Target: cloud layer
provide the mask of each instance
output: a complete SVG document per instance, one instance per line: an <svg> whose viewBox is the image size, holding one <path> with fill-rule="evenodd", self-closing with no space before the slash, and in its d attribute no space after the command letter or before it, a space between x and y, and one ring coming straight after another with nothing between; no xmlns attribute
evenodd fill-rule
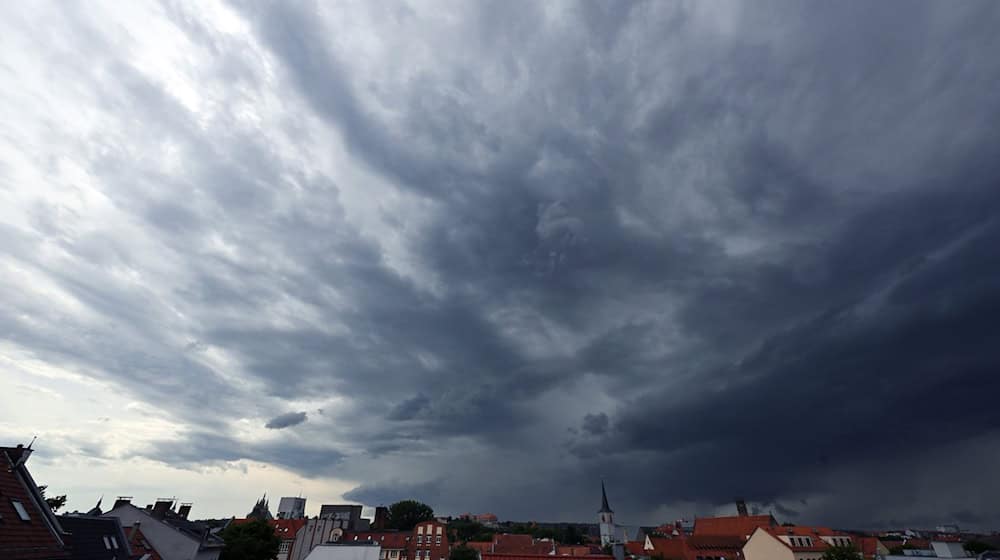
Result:
<svg viewBox="0 0 1000 560"><path fill-rule="evenodd" d="M4 382L37 385L86 415L101 407L72 398L65 381L120 391L158 425L109 420L107 434L127 434L111 446L71 444L94 437L27 412L0 425L7 439L40 428L61 449L97 463L149 459L185 471L237 465L353 487L344 497L373 505L404 497L424 499L446 514L488 509L509 518L590 520L602 476L622 520L643 523L712 512L739 496L791 520L856 526L950 522L995 526L1000 487L986 466L997 461L1000 421L991 400L1000 388L997 313L1000 308L1000 156L998 152L1000 11L994 3L666 3L426 3L167 2L118 6L17 5L2 20L0 135L0 354L11 367Z"/></svg>

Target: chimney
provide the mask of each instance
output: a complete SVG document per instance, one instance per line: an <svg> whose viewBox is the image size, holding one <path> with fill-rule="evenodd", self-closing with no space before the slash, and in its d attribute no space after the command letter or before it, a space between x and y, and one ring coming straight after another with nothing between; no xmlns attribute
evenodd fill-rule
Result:
<svg viewBox="0 0 1000 560"><path fill-rule="evenodd" d="M749 516L746 503L744 499L738 499L736 502L738 516L743 517Z"/></svg>
<svg viewBox="0 0 1000 560"><path fill-rule="evenodd" d="M118 496L112 508L112 509L116 509L121 506L131 503L132 497L130 496Z"/></svg>
<svg viewBox="0 0 1000 560"><path fill-rule="evenodd" d="M151 513L152 517L163 520L166 516L167 512L171 510L174 502L173 498L158 498L154 505Z"/></svg>
<svg viewBox="0 0 1000 560"><path fill-rule="evenodd" d="M191 509L193 503L187 502L189 503L181 503L177 512L179 516L183 519L187 519Z"/></svg>
<svg viewBox="0 0 1000 560"><path fill-rule="evenodd" d="M380 531L385 530L388 516L388 508L384 506L377 506L375 509L374 521L373 524L373 529Z"/></svg>

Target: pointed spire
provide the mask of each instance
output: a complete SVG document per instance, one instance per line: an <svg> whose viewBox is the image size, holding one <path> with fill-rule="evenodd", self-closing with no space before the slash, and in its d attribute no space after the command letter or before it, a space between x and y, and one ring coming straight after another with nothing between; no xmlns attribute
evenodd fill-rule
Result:
<svg viewBox="0 0 1000 560"><path fill-rule="evenodd" d="M614 513L609 506L605 488L604 480L602 479L601 483L602 491L602 506L600 511L599 509L599 513L603 513L607 512Z"/></svg>

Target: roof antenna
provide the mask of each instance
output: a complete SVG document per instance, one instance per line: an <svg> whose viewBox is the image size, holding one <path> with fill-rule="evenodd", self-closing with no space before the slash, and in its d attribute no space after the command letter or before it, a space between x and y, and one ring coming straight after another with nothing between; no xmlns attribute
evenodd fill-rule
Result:
<svg viewBox="0 0 1000 560"><path fill-rule="evenodd" d="M37 440L37 436L33 436L33 437L30 443L28 444L27 449L31 450L33 443Z"/></svg>

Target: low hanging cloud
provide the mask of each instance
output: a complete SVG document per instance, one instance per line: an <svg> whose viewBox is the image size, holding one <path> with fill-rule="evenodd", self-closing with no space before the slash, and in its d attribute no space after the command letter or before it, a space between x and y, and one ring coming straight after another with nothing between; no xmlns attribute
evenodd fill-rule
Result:
<svg viewBox="0 0 1000 560"><path fill-rule="evenodd" d="M271 429L282 429L298 425L306 421L307 417L307 413L303 411L298 412L291 412L280 415L269 420L265 425L266 428Z"/></svg>

